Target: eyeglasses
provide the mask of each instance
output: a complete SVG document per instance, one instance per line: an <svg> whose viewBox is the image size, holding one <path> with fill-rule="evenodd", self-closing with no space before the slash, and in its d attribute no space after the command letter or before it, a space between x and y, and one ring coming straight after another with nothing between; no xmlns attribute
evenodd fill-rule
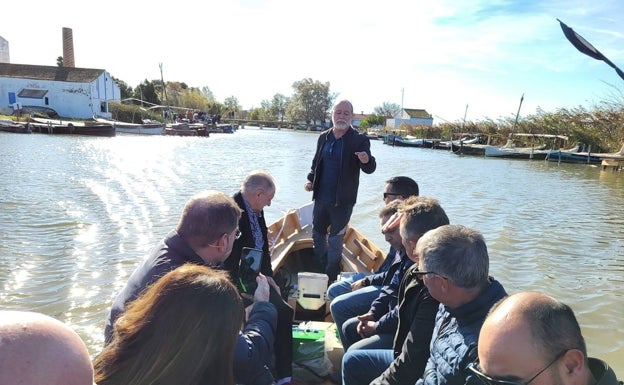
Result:
<svg viewBox="0 0 624 385"><path fill-rule="evenodd" d="M527 385L534 381L538 376L544 372L565 354L569 350L565 350L560 353L545 367L536 374L530 379L526 382L517 381L500 379L493 378L483 373L480 368L478 360L470 364L467 368L485 385Z"/></svg>
<svg viewBox="0 0 624 385"><path fill-rule="evenodd" d="M243 233L239 230L241 229L237 229L235 235L235 239L239 239L242 234Z"/></svg>
<svg viewBox="0 0 624 385"><path fill-rule="evenodd" d="M418 275L424 276L428 274L431 274L436 275L444 279L446 279L448 280L449 278L445 276L435 272L431 271L413 271L413 274Z"/></svg>
<svg viewBox="0 0 624 385"><path fill-rule="evenodd" d="M383 194L383 198L386 199L390 196L402 196L402 194L400 194L389 192L384 192Z"/></svg>

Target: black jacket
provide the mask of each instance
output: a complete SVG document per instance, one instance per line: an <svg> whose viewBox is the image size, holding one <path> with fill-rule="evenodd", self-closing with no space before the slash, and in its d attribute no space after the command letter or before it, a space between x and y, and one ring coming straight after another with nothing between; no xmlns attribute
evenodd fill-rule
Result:
<svg viewBox="0 0 624 385"><path fill-rule="evenodd" d="M370 140L364 135L350 127L342 138L343 142L342 158L340 167L338 188L335 205L354 205L356 201L359 184L359 174L360 169L365 173L370 174L374 172L376 168L376 159L371 155L370 148ZM313 199L317 198L319 186L316 181L320 180L319 173L321 169L322 155L323 148L328 140L328 136L333 134L333 129L329 129L321 133L318 138L316 152L312 162L311 170L307 178L313 185ZM361 163L354 152L366 152L369 157L369 162L365 164Z"/></svg>
<svg viewBox="0 0 624 385"><path fill-rule="evenodd" d="M224 263L224 269L229 272L232 282L238 286L239 268L240 259L243 247L254 247L255 243L252 232L249 218L241 192L238 192L232 197L243 211L239 223L239 229L242 235L234 243L232 251ZM260 269L260 272L267 277L272 277L273 273L271 263L271 257L269 251L267 229L263 210L258 220L264 241L263 252Z"/></svg>
<svg viewBox="0 0 624 385"><path fill-rule="evenodd" d="M264 385L273 383L273 378L267 366L271 361L277 318L277 312L274 305L268 302L259 302L254 305L248 321L245 326L236 343L234 354L235 379L238 384L253 385ZM108 343L112 337L113 327L114 322L124 311L126 304L138 297L145 288L170 271L186 263L204 265L203 261L176 232L172 231L168 236L152 249L149 256L142 261L127 281L126 285L114 300L109 316L106 322L105 337ZM215 313L220 310L214 309Z"/></svg>

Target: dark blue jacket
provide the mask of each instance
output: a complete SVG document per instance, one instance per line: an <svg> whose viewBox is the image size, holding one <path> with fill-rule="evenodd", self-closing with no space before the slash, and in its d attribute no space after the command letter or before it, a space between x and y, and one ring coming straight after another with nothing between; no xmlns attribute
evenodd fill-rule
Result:
<svg viewBox="0 0 624 385"><path fill-rule="evenodd" d="M376 168L376 159L371 155L370 148L370 140L364 135L350 127L342 137L343 141L342 158L339 174L337 195L335 205L354 205L356 201L359 184L359 174L360 169L365 173L370 174L374 172ZM313 199L317 198L319 186L316 182L321 179L319 174L321 167L323 149L328 139L328 135L333 135L333 128L320 133L317 143L316 152L312 162L311 171L306 178L313 184ZM369 162L365 164L361 163L354 152L366 152L369 157Z"/></svg>
<svg viewBox="0 0 624 385"><path fill-rule="evenodd" d="M507 295L502 285L497 281L491 278L489 287L474 300L457 308L453 309L440 305L437 315L430 348L430 355L423 376L415 384L420 385L451 385L480 384L480 381L470 374L466 367L477 357L477 345L479 332L487 314L492 306L498 301Z"/></svg>
<svg viewBox="0 0 624 385"><path fill-rule="evenodd" d="M400 286L398 312L399 316L398 325L394 341L394 360L381 376L371 382L371 385L392 385L413 384L421 377L430 354L429 349L437 311L439 307L439 302L431 296L427 288L416 274L418 266L413 264L405 274Z"/></svg>
<svg viewBox="0 0 624 385"><path fill-rule="evenodd" d="M401 251L386 273L380 293L376 299L372 303L369 312L373 314L377 323L376 330L378 334L387 333L395 334L398 323L398 297L400 284L403 277L408 268L414 264L408 257L404 249L401 247Z"/></svg>
<svg viewBox="0 0 624 385"><path fill-rule="evenodd" d="M273 383L273 378L267 366L272 358L272 350L277 319L277 313L274 305L268 302L261 302L255 304L244 330L239 336L235 348L234 357L235 379L238 384L253 385L264 385ZM121 290L114 300L105 328L105 338L108 343L112 337L114 322L123 312L127 303L137 298L145 288L170 271L186 263L205 265L205 263L176 232L172 231L155 247L151 251L149 256L137 267L128 280L125 287Z"/></svg>

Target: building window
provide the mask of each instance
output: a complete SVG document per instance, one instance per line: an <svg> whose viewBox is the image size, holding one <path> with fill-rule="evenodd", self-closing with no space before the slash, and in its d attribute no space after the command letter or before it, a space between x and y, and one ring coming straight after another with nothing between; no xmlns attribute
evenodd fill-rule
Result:
<svg viewBox="0 0 624 385"><path fill-rule="evenodd" d="M46 106L49 105L49 98L47 96L44 98L44 102Z"/></svg>

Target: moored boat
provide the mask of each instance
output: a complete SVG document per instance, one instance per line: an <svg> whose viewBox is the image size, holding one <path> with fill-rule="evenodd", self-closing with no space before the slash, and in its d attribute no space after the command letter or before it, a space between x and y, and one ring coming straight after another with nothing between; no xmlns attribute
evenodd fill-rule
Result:
<svg viewBox="0 0 624 385"><path fill-rule="evenodd" d="M155 121L145 121L141 124L135 123L130 123L114 120L110 120L102 118L95 118L96 122L112 124L115 129L116 133L121 133L141 135L163 135L165 131L165 124Z"/></svg>
<svg viewBox="0 0 624 385"><path fill-rule="evenodd" d="M30 117L29 125L32 131L37 133L54 134L79 135L113 137L115 136L115 128L111 124L92 121L72 121L52 119L47 119Z"/></svg>
<svg viewBox="0 0 624 385"><path fill-rule="evenodd" d="M26 134L32 133L32 131L27 123L17 123L11 120L7 119L0 119L0 131L14 133L28 133Z"/></svg>

